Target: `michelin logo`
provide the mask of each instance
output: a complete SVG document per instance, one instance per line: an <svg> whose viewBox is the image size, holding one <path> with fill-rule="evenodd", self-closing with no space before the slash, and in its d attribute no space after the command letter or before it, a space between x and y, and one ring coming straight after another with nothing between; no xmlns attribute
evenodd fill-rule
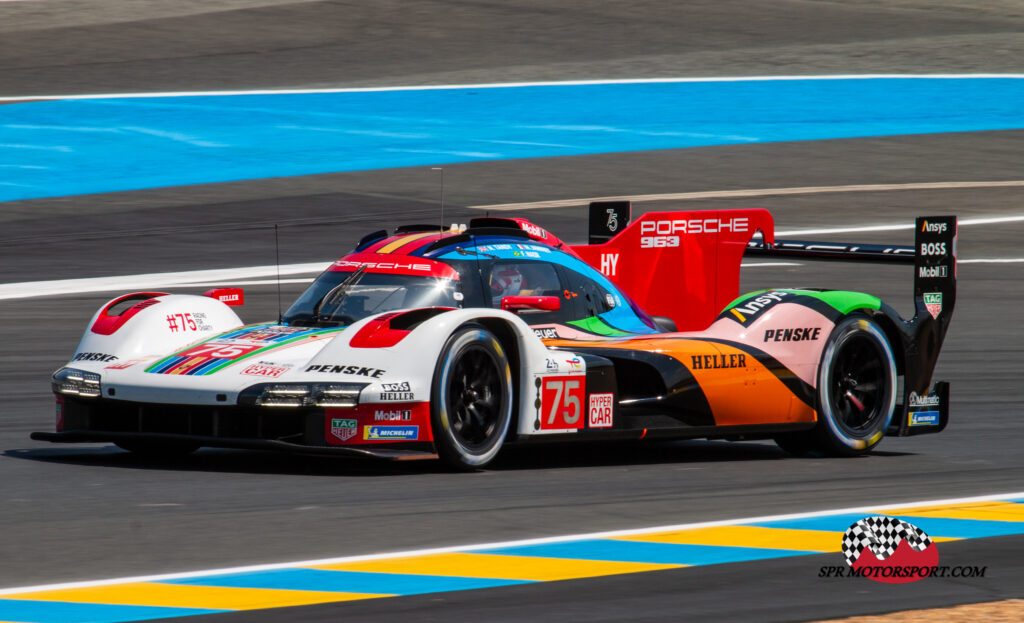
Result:
<svg viewBox="0 0 1024 623"><path fill-rule="evenodd" d="M414 440L418 439L418 426L364 426L364 440Z"/></svg>
<svg viewBox="0 0 1024 623"><path fill-rule="evenodd" d="M937 411L923 411L919 412L910 412L909 417L909 426L919 426L928 425L933 426L939 424L940 413Z"/></svg>

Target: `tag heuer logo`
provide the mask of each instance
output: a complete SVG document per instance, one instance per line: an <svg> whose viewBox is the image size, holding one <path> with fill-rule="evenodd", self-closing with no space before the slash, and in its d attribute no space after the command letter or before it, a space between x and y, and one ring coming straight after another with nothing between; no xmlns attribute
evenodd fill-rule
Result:
<svg viewBox="0 0 1024 623"><path fill-rule="evenodd" d="M331 434L342 441L346 441L354 437L358 431L358 422L354 419L331 419Z"/></svg>
<svg viewBox="0 0 1024 623"><path fill-rule="evenodd" d="M923 298L926 308L931 315L935 318L942 312L942 301L943 297L941 292L939 293L923 293Z"/></svg>

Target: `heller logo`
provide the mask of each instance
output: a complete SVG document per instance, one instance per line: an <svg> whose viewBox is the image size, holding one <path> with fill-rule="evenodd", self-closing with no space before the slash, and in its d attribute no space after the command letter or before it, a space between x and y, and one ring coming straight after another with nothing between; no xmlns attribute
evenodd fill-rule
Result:
<svg viewBox="0 0 1024 623"><path fill-rule="evenodd" d="M923 293L923 299L927 310L935 319L941 313L942 309L943 296L941 292L939 293Z"/></svg>
<svg viewBox="0 0 1024 623"><path fill-rule="evenodd" d="M859 575L881 583L907 583L914 582L934 574L939 558L937 547L927 534L915 525L895 518L880 516L871 516L856 522L845 533L842 546L846 564Z"/></svg>
<svg viewBox="0 0 1024 623"><path fill-rule="evenodd" d="M727 354L697 355L691 356L691 369L696 370L724 369L739 368L746 367L746 354Z"/></svg>

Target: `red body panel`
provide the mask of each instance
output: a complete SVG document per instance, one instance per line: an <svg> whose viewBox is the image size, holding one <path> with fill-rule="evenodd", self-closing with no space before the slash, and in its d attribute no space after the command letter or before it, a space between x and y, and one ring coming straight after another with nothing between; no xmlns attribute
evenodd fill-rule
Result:
<svg viewBox="0 0 1024 623"><path fill-rule="evenodd" d="M738 210L673 212L650 212L641 216L607 243L596 245L579 245L571 248L585 261L599 270L628 293L640 306L652 314L672 318L679 330L700 330L708 327L723 308L738 296L740 264L747 245L756 232L761 232L766 242L774 243L774 227L772 217L766 210Z"/></svg>

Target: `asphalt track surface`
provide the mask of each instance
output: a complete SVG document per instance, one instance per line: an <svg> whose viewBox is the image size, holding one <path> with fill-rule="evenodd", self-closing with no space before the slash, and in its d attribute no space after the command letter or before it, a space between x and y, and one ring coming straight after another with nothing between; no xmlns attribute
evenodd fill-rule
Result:
<svg viewBox="0 0 1024 623"><path fill-rule="evenodd" d="M4 301L0 307L0 475L0 586L7 587L357 554L1022 490L1024 479L1019 379L1024 363L1019 325L1021 264L962 263L958 305L936 376L952 382L953 422L942 435L886 440L871 457L847 460L793 459L767 443L691 442L627 446L515 448L486 473L454 474L433 463L392 464L206 450L173 465L141 462L107 445L63 447L28 441L27 432L51 428L53 408L46 377L71 353L90 314L109 297L103 294ZM179 2L173 16L159 3L24 2L0 4L0 96L72 93L709 75L923 72L1021 72L1023 12L1016 3L926 3L732 2L575 5L571 3L402 3L273 3L236 0L228 12L210 12L200 3ZM363 233L402 222L433 221L439 209L437 172L420 167L0 204L0 282L268 264L274 260L272 224L281 223L281 263L327 261L345 252ZM819 561L807 558L675 571L308 608L288 613L304 620L366 619L605 620L799 620L1024 596L1020 536L947 545L965 564L988 565L994 577L970 582L930 581L902 587L865 586L816 578ZM474 205L609 195L830 185L1022 179L1024 131L1009 131L716 147L445 166L446 220L467 221ZM781 229L908 222L916 215L958 213L962 218L1024 214L1019 188L826 194L687 202L685 208L767 207ZM772 285L837 285L874 292L906 312L912 280L906 269L806 265L744 270L743 289ZM1021 224L962 227L960 259L1020 258ZM570 241L585 236L582 208L539 210L529 216ZM249 287L242 319L257 322L277 315L274 287ZM909 242L907 231L839 236L850 240ZM242 613L211 618L279 621L280 613ZM637 206L640 210L683 208L661 203ZM302 284L285 285L286 302Z"/></svg>

